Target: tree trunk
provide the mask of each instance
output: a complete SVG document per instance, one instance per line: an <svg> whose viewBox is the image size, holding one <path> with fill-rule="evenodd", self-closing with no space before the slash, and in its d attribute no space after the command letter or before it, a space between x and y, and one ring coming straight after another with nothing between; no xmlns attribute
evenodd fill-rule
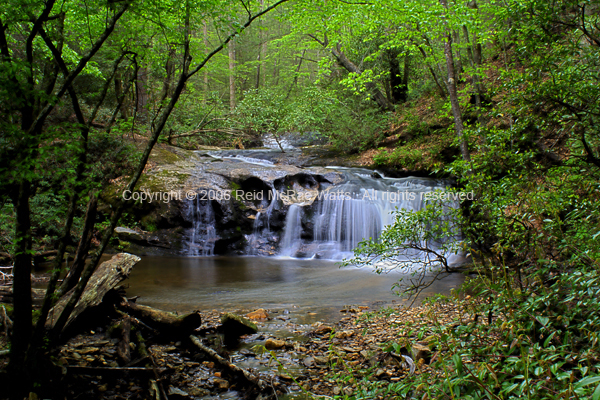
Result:
<svg viewBox="0 0 600 400"><path fill-rule="evenodd" d="M123 89L123 85L121 73L117 73L114 80L115 92L116 100L117 98L118 109L120 113L120 117L123 119L127 119L129 115L128 110L127 102L125 98L126 94Z"/></svg>
<svg viewBox="0 0 600 400"><path fill-rule="evenodd" d="M470 161L470 156L467 144L464 137L464 127L458 98L457 87L452 46L452 34L447 28L446 39L444 43L444 53L446 61L448 76L447 84L455 126L456 134L458 136L460 144L461 154L464 161ZM447 9L447 0L440 0L440 2L445 9Z"/></svg>
<svg viewBox="0 0 600 400"><path fill-rule="evenodd" d="M439 79L437 75L431 64L427 63L427 67L438 89L440 96L444 99L446 99L447 95L446 91L440 82L440 77ZM427 55L425 51L422 47L423 46L418 47L424 59L427 59Z"/></svg>
<svg viewBox="0 0 600 400"><path fill-rule="evenodd" d="M203 74L203 88L204 94L203 92L202 102L205 106L207 102L207 98L209 94L209 82L208 71L205 70ZM206 50L208 50L209 45L208 38L208 26L206 22L204 22L203 27L203 43Z"/></svg>
<svg viewBox="0 0 600 400"><path fill-rule="evenodd" d="M306 51L306 49L304 49L301 56L295 72L294 79L288 91L285 99L287 100L291 94L291 93L293 89L297 84L299 72L301 68L302 64Z"/></svg>
<svg viewBox="0 0 600 400"><path fill-rule="evenodd" d="M141 121L146 122L148 117L148 111L147 107L148 103L148 92L147 88L148 84L148 72L146 67L139 69L137 74L136 87L136 114L140 116Z"/></svg>
<svg viewBox="0 0 600 400"><path fill-rule="evenodd" d="M163 86L161 96L161 104L164 100L172 95L172 82L175 72L175 63L176 49L174 45L169 46L167 59L165 65L165 77L163 81Z"/></svg>
<svg viewBox="0 0 600 400"><path fill-rule="evenodd" d="M469 40L469 33L466 25L463 25L463 34L464 34L467 46L467 52L471 67L473 71L472 76L473 85L475 90L474 95L475 99L475 103L477 111L477 118L480 123L482 123L481 118L483 93L482 86L480 82L479 69L480 66L473 50L471 44ZM474 40L476 40L476 35L474 35ZM473 47L474 48L478 47L475 44Z"/></svg>
<svg viewBox="0 0 600 400"><path fill-rule="evenodd" d="M410 60L408 54L404 58L404 67L402 72L400 68L400 62L398 58L399 55L397 51L388 51L389 61L389 66L391 93L391 98L394 103L403 103L407 101L408 95L408 81Z"/></svg>
<svg viewBox="0 0 600 400"><path fill-rule="evenodd" d="M32 261L31 252L31 227L29 202L30 196L30 182L24 179L18 187L16 195L13 200L16 217L13 273L13 297L14 301L13 322L13 331L11 339L10 368L16 373L25 373L25 371L17 371L17 369L25 367L26 354L32 331L31 270ZM24 381L29 382L29 376Z"/></svg>
<svg viewBox="0 0 600 400"><path fill-rule="evenodd" d="M365 86L369 89L374 100L383 111L394 111L395 109L394 105L389 102L386 97L379 89L375 83L371 81L366 83ZM332 48L331 51L337 60L347 71L361 75L362 71L355 64L351 62L341 50L341 44L338 43L336 47Z"/></svg>
<svg viewBox="0 0 600 400"><path fill-rule="evenodd" d="M65 293L74 287L79 279L84 268L87 255L91 245L91 241L93 237L93 230L96 217L98 195L91 192L86 212L84 222L83 232L79 242L74 260L58 292L59 296Z"/></svg>
<svg viewBox="0 0 600 400"><path fill-rule="evenodd" d="M235 49L234 40L230 41L228 46L229 64L229 89L230 111L233 112L236 107L236 103L235 92L236 94L235 85Z"/></svg>

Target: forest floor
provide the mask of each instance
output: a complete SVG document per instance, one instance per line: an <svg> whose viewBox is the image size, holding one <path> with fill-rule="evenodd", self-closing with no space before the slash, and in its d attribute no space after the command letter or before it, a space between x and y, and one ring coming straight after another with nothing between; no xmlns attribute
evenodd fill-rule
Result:
<svg viewBox="0 0 600 400"><path fill-rule="evenodd" d="M430 372L428 365L437 350L428 348L431 338L416 335L419 328L470 319L464 305L425 305L409 308L396 306L375 311L362 307L346 307L339 311L344 315L339 322L319 322L309 325L300 325L290 321L289 317L270 310L259 310L248 315L259 327L258 333L241 337L240 342L228 347L223 345L223 338L218 332L223 311L202 312L202 325L198 331L201 340L233 363L259 376L272 389L258 393L229 371L205 356L186 337L170 341L147 335L148 356L139 358L124 367L118 358L118 338L108 329L99 328L84 331L70 339L60 350L55 359L57 364L66 368L66 393L68 399L203 399L276 398L301 399L325 396L351 395L360 392L366 382L384 387L402 380L405 375ZM132 354L138 345L131 342Z"/></svg>

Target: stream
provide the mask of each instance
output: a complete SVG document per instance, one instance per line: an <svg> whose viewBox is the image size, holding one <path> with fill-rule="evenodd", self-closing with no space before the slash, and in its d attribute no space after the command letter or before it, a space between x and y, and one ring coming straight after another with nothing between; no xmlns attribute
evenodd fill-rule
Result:
<svg viewBox="0 0 600 400"><path fill-rule="evenodd" d="M244 257L143 257L133 270L128 281L128 296L140 296L139 303L167 310L189 312L197 309L226 311L230 310L251 311L258 308L289 311L297 323L306 324L319 320L334 321L340 317L340 309L348 305L359 305L377 308L401 299L391 291L392 285L403 275L395 272L377 275L370 268L340 267L335 261L248 256ZM463 277L459 274L453 274L431 285L422 296L438 293L446 294L462 283Z"/></svg>

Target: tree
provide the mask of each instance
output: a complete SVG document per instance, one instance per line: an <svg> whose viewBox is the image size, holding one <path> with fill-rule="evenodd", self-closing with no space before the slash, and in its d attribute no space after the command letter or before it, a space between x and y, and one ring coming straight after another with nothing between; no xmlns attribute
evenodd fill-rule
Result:
<svg viewBox="0 0 600 400"><path fill-rule="evenodd" d="M73 2L58 4L53 0L44 3L23 4L14 0L0 13L0 79L3 90L0 94L0 108L9 117L2 121L0 168L3 193L8 193L15 212L14 275L14 327L11 342L10 371L24 386L13 385L14 397L21 398L24 391L30 390L46 358L41 357L46 318L54 300L60 270L59 266L71 237L72 226L79 203L98 182L89 179L89 140L98 134L94 129L95 121L111 87L121 87L113 116L121 107L126 93L116 79L117 72L126 70L125 65L136 65L130 81L139 83L138 57L147 52L147 47L128 39L135 38L139 22L162 32L167 24L178 39L180 59L178 78L173 89L165 90L164 102L159 105L151 119L150 136L127 185L128 190L134 189L143 171L151 151L162 133L187 84L210 60L259 17L271 11L287 0L280 0L254 13L245 2L240 5L246 16L229 26L229 31L215 47L198 57L199 62L193 63L196 47L191 34L202 22L203 12L214 16L231 13L231 3L226 1L213 3L175 2L157 7L130 2L113 3L99 2L83 9ZM31 284L30 278L32 258L31 201L41 176L40 165L52 152L57 143L62 143L69 156L66 186L68 195L68 207L53 272L35 331L32 332ZM125 201L121 201L114 210L99 247L86 268L80 263L77 273L81 276L68 303L49 335L51 347L56 343L67 320L97 265L123 211ZM86 74L100 74L104 81L98 97L91 106L83 101L83 95L76 85L77 79ZM65 130L51 128L66 99L77 123ZM97 58L103 52L104 57L114 57L113 66L103 73L96 68ZM148 87L138 87L136 104L147 101L138 95ZM76 37L86 37L85 41L77 42Z"/></svg>

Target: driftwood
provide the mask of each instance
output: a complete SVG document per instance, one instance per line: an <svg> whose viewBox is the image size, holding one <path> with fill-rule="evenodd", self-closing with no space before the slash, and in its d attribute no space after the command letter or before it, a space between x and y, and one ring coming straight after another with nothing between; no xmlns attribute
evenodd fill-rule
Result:
<svg viewBox="0 0 600 400"><path fill-rule="evenodd" d="M138 319L148 326L160 332L181 335L188 335L201 325L201 316L198 311L179 316L173 313L164 311L147 306L135 304L124 299L118 306L120 310Z"/></svg>
<svg viewBox="0 0 600 400"><path fill-rule="evenodd" d="M131 361L130 332L131 334L131 323L130 319L126 317L122 319L121 326L121 339L118 344L117 350L117 354L119 358L123 364L129 364Z"/></svg>
<svg viewBox="0 0 600 400"><path fill-rule="evenodd" d="M261 391L267 388L267 384L257 376L245 369L241 368L230 362L221 356L215 351L206 346L194 335L190 335L189 337L193 344L197 347L213 361L230 371L234 375L244 380L249 385L257 388Z"/></svg>
<svg viewBox="0 0 600 400"><path fill-rule="evenodd" d="M84 311L88 308L100 304L105 294L115 287L122 281L128 277L130 272L133 267L141 258L127 253L121 253L116 255L109 260L104 262L98 267L89 280L81 297L67 321L65 329ZM69 300L74 290L74 288L63 296L57 303L50 312L46 325L47 330L53 328Z"/></svg>
<svg viewBox="0 0 600 400"><path fill-rule="evenodd" d="M121 376L127 373L136 374L141 374L145 375L154 376L155 372L154 368L138 367L100 367L80 366L74 365L72 366L66 366L68 373L78 374L95 375L99 375L110 374L114 375ZM167 371L169 369L161 369L156 372L161 374Z"/></svg>
<svg viewBox="0 0 600 400"><path fill-rule="evenodd" d="M12 329L13 323L11 319L8 316L4 305L3 304L0 308L0 323L3 325L4 329L4 334L8 337L9 333Z"/></svg>

